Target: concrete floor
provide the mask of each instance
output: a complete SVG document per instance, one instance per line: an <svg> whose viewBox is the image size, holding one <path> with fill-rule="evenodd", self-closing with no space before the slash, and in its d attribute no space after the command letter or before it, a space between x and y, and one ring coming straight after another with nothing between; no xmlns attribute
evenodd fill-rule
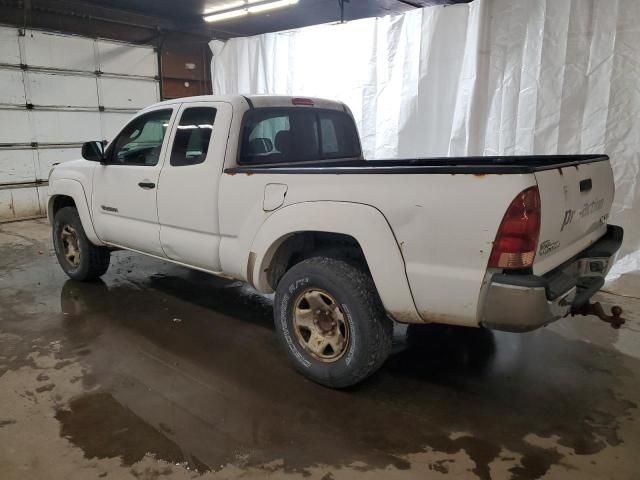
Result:
<svg viewBox="0 0 640 480"><path fill-rule="evenodd" d="M332 391L313 384L294 372L273 336L271 303L238 282L224 280L126 252L115 253L104 282L83 284L68 280L56 263L45 220L0 225L0 479L178 478L297 478L326 479L487 478L640 479L640 422L640 299L600 294L601 301L621 303L630 321L618 332L591 317L565 319L537 332L519 335L474 330L422 327L404 337L399 329L397 352L374 378L349 391ZM619 290L640 295L640 278L631 276L619 284Z"/></svg>

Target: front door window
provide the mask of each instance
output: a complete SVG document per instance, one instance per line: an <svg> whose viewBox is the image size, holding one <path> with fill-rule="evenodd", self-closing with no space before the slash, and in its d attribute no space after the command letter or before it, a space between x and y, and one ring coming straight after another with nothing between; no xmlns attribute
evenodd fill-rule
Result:
<svg viewBox="0 0 640 480"><path fill-rule="evenodd" d="M172 110L167 109L150 112L135 119L125 127L115 140L107 155L110 164L153 166L158 163L163 140L171 118Z"/></svg>

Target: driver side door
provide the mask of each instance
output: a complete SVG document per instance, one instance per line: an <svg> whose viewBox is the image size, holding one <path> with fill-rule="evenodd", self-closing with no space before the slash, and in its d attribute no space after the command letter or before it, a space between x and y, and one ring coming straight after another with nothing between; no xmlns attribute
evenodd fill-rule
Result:
<svg viewBox="0 0 640 480"><path fill-rule="evenodd" d="M106 243L162 257L165 256L160 243L157 207L157 185L168 140L168 132L174 113L174 108L165 106L137 116L127 124L105 151L106 163L96 168L93 178L92 210L96 232L99 238Z"/></svg>

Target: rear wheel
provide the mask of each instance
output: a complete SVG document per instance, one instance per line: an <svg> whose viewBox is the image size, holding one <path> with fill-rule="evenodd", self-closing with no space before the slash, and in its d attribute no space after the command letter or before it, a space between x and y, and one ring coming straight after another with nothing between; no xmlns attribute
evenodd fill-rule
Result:
<svg viewBox="0 0 640 480"><path fill-rule="evenodd" d="M75 207L63 207L55 215L53 229L53 242L58 262L70 278L81 281L91 280L102 276L108 270L110 259L110 252L107 248L93 245L87 238L77 211Z"/></svg>
<svg viewBox="0 0 640 480"><path fill-rule="evenodd" d="M325 257L314 257L297 264L286 273L278 284L275 299L275 317L276 329L282 343L296 369L312 380L328 387L343 388L359 383L377 370L387 358L391 350L392 322L387 318L370 276L358 268L343 261Z"/></svg>

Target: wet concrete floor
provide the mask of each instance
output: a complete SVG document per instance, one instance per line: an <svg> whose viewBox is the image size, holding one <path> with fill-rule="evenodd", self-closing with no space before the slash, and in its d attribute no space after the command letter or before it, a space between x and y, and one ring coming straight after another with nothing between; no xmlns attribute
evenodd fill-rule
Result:
<svg viewBox="0 0 640 480"><path fill-rule="evenodd" d="M0 224L0 479L175 478L233 478L394 479L451 477L469 479L597 478L640 479L640 301L627 292L640 292L640 277L623 279L626 297L601 294L601 301L623 305L630 322L617 332L592 317L565 319L537 332L522 335L429 326L397 332L396 353L372 379L347 391L331 391L305 380L290 367L273 334L271 302L239 282L225 280L127 252L113 254L110 270L101 282L83 284L68 280L57 264L45 220Z"/></svg>

